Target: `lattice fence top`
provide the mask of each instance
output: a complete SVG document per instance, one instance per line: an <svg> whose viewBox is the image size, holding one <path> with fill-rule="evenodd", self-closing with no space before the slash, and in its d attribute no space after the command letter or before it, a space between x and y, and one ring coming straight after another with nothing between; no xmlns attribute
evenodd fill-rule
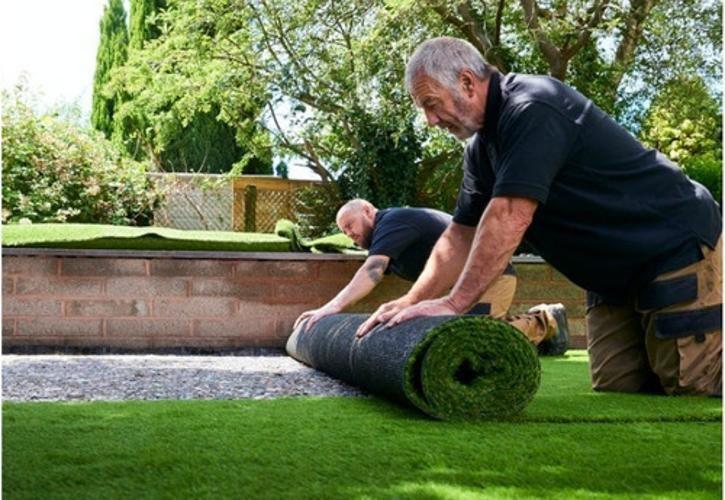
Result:
<svg viewBox="0 0 725 500"><path fill-rule="evenodd" d="M284 179L270 176L244 176L233 178L222 175L180 174L151 174L153 178L165 193L164 202L154 213L154 225L184 229L207 230L227 230L257 232L273 232L276 221L282 218L296 220L294 209L296 193L299 189L316 183L316 181L301 181Z"/></svg>

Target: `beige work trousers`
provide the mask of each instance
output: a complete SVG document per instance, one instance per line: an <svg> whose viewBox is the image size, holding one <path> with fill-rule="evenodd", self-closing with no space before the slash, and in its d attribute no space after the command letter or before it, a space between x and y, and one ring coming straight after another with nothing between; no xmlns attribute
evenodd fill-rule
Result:
<svg viewBox="0 0 725 500"><path fill-rule="evenodd" d="M625 306L601 304L587 310L587 333L592 383L594 390L628 392L664 392L668 394L698 394L721 395L722 319L722 237L714 250L706 246L701 247L705 259L681 269L659 275Z"/></svg>

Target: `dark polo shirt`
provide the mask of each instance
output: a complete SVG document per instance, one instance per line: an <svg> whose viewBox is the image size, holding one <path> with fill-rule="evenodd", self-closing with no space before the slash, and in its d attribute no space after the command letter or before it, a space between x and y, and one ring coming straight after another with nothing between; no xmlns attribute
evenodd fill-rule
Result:
<svg viewBox="0 0 725 500"><path fill-rule="evenodd" d="M400 277L409 281L415 281L422 272L435 244L440 236L451 222L451 216L441 211L425 208L389 208L379 210L376 214L370 247L368 255L383 255L389 257L390 261L386 273L392 272ZM513 266L509 264L505 274L514 274Z"/></svg>
<svg viewBox="0 0 725 500"><path fill-rule="evenodd" d="M464 160L464 175L453 220L458 223L472 226L477 224L490 198L498 196L528 197L540 203L525 238L549 263L578 285L597 294L608 303L623 303L632 292L657 274L682 267L702 258L700 243L715 247L722 228L720 209L706 188L685 176L680 168L655 150L646 148L629 133L583 95L553 78L512 74L505 76L495 73L491 78L485 111L484 126L467 145Z"/></svg>

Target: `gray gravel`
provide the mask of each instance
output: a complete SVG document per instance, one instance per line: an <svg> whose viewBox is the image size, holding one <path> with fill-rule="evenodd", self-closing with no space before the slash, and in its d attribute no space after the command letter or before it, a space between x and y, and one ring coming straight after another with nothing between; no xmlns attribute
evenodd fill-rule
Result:
<svg viewBox="0 0 725 500"><path fill-rule="evenodd" d="M182 399L268 399L287 396L360 396L363 392L304 365L287 356L185 356L163 355L2 355L2 396L4 401L139 400Z"/></svg>

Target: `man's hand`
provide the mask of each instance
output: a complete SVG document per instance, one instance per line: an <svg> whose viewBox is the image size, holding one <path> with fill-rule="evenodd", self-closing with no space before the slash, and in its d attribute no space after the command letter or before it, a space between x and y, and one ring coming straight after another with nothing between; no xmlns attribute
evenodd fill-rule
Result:
<svg viewBox="0 0 725 500"><path fill-rule="evenodd" d="M391 327L408 320L418 317L432 316L455 315L462 314L453 305L448 296L436 299L426 300L406 308L397 313L387 324L386 327Z"/></svg>
<svg viewBox="0 0 725 500"><path fill-rule="evenodd" d="M309 330L309 329L321 319L329 315L335 314L340 312L333 307L327 305L320 308L303 312L297 319L294 324L293 329L296 329L303 321L307 320L305 327L305 331Z"/></svg>
<svg viewBox="0 0 725 500"><path fill-rule="evenodd" d="M381 305L365 322L361 324L356 333L357 337L362 337L371 331L376 325L386 322L405 308L413 304L412 300L407 295L393 301Z"/></svg>

